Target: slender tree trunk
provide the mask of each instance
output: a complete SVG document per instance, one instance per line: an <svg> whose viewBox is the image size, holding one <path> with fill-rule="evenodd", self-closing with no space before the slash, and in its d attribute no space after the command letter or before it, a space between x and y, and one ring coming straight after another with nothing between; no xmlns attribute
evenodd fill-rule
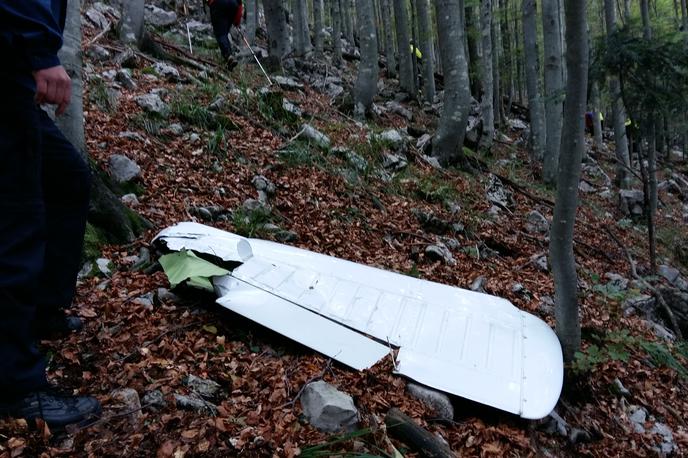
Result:
<svg viewBox="0 0 688 458"><path fill-rule="evenodd" d="M504 51L504 73L507 77L505 93L508 97L508 103L505 110L505 115L509 115L514 96L514 73L513 68L514 54L511 40L512 34L510 28L508 0L500 0L501 18L502 24L501 28L502 32L502 44Z"/></svg>
<svg viewBox="0 0 688 458"><path fill-rule="evenodd" d="M357 118L364 119L366 111L368 111L372 105L374 97L377 91L377 85L379 69L378 63L377 36L373 0L357 0L356 4L358 31L360 42L361 61L360 61L355 89L355 113Z"/></svg>
<svg viewBox="0 0 688 458"><path fill-rule="evenodd" d="M341 0L343 8L344 31L348 42L352 48L356 48L354 28L353 13L353 3L352 5L353 0Z"/></svg>
<svg viewBox="0 0 688 458"><path fill-rule="evenodd" d="M246 14L246 35L247 39L251 45L254 45L257 27L258 16L257 11L257 4L258 0L245 0Z"/></svg>
<svg viewBox="0 0 688 458"><path fill-rule="evenodd" d="M537 36L536 13L536 0L523 0L523 30L526 80L528 97L528 105L530 114L531 130L530 146L531 150L531 158L535 161L543 161L544 155L546 138L544 112L539 84L539 74Z"/></svg>
<svg viewBox="0 0 688 458"><path fill-rule="evenodd" d="M616 75L612 75L609 79L609 91L611 99L612 111L612 120L614 133L616 160L617 162L615 176L616 185L623 188L629 188L629 172L631 165L629 149L629 144L625 126L626 118L626 114L621 96L620 84L619 79ZM605 10L605 19L608 39L610 39L616 30L616 12L614 6L614 0L604 0Z"/></svg>
<svg viewBox="0 0 688 458"><path fill-rule="evenodd" d="M138 47L142 40L144 32L144 0L124 0L122 3L122 15L119 24L119 37L121 42Z"/></svg>
<svg viewBox="0 0 688 458"><path fill-rule="evenodd" d="M440 43L439 44L444 74L444 90L443 109L438 128L432 143L432 154L442 165L457 164L467 167L466 159L462 150L471 102L469 85L468 68L466 60L463 36L464 30L460 25L460 18L464 5L462 0L435 0Z"/></svg>
<svg viewBox="0 0 688 458"><path fill-rule="evenodd" d="M643 28L643 35L644 39L648 40L652 40L652 31L650 22L650 18L648 0L639 0L640 4L641 16Z"/></svg>
<svg viewBox="0 0 688 458"><path fill-rule="evenodd" d="M656 121L653 119L648 121L648 133L647 137L648 141L648 176L649 194L648 198L649 204L647 214L649 250L651 270L653 274L657 273L656 236L656 218L658 202L657 177L656 136Z"/></svg>
<svg viewBox="0 0 688 458"><path fill-rule="evenodd" d="M471 79L471 92L474 99L480 100L483 89L483 80L481 60L479 49L480 44L479 39L481 35L479 31L480 28L479 21L476 17L477 8L473 6L469 6L465 8L466 28L465 34L467 38L468 50L469 76Z"/></svg>
<svg viewBox="0 0 688 458"><path fill-rule="evenodd" d="M423 73L423 93L425 101L432 104L435 96L435 91L434 68L433 33L430 14L429 13L428 0L415 0L418 21L419 35L419 41L418 45L423 55L422 71Z"/></svg>
<svg viewBox="0 0 688 458"><path fill-rule="evenodd" d="M310 35L308 23L308 17L307 0L294 0L294 28L293 32L294 38L294 48L296 56L302 57L306 55L311 49Z"/></svg>
<svg viewBox="0 0 688 458"><path fill-rule="evenodd" d="M402 90L413 96L416 94L413 71L413 65L410 47L410 38L408 14L405 0L392 0L394 5L394 12L396 27L397 45L399 61L400 85Z"/></svg>
<svg viewBox="0 0 688 458"><path fill-rule="evenodd" d="M602 127L601 118L600 103L599 88L596 82L592 84L592 100L593 130L594 147L597 151L601 151L603 143Z"/></svg>
<svg viewBox="0 0 688 458"><path fill-rule="evenodd" d="M493 118L498 126L503 126L505 121L505 116L503 108L502 95L502 81L500 71L500 65L503 53L501 49L502 39L500 20L494 15L498 13L498 2L495 0L493 3L492 29L493 57L493 102L494 114Z"/></svg>
<svg viewBox="0 0 688 458"><path fill-rule="evenodd" d="M631 0L623 0L624 14L624 24L628 26L631 22L631 9L630 4L631 6Z"/></svg>
<svg viewBox="0 0 688 458"><path fill-rule="evenodd" d="M563 112L564 86L562 66L563 47L561 41L561 28L559 4L558 0L543 0L542 8L544 55L545 119L546 123L545 146L543 168L543 176L545 183L552 185L556 184L563 119Z"/></svg>
<svg viewBox="0 0 688 458"><path fill-rule="evenodd" d="M332 39L333 49L333 64L340 68L343 62L342 55L342 46L341 42L342 28L342 17L340 13L340 0L332 0L332 11L333 33Z"/></svg>
<svg viewBox="0 0 688 458"><path fill-rule="evenodd" d="M552 266L555 288L555 308L556 330L562 345L565 362L571 362L575 354L580 348L581 334L577 293L577 276L573 248L573 236L578 200L578 186L580 178L582 157L584 152L584 118L587 94L588 68L588 47L586 17L587 4L578 0L565 0L566 39L567 45L566 62L568 69L568 75L564 116L558 186L550 239L550 262Z"/></svg>
<svg viewBox="0 0 688 458"><path fill-rule="evenodd" d="M324 51L324 36L323 7L323 0L313 0L314 29L314 40L316 53L318 56L322 56Z"/></svg>
<svg viewBox="0 0 688 458"><path fill-rule="evenodd" d="M495 129L493 100L494 92L493 65L492 18L492 0L481 0L480 5L480 20L482 55L482 69L484 89L481 102L481 109L483 120L483 134L481 138L481 146L488 149L492 147Z"/></svg>
<svg viewBox="0 0 688 458"><path fill-rule="evenodd" d="M394 31L393 27L394 21L391 0L381 0L382 6L382 17L385 35L385 53L387 65L387 76L393 78L397 76L397 62L395 52Z"/></svg>
<svg viewBox="0 0 688 458"><path fill-rule="evenodd" d="M280 60L286 56L291 50L288 27L286 21L286 11L283 0L263 0L264 10L268 35L269 47L269 54Z"/></svg>

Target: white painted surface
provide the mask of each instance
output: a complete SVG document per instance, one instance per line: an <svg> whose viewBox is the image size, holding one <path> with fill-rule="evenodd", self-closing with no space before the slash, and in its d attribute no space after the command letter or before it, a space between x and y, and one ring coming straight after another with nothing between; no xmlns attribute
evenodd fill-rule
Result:
<svg viewBox="0 0 688 458"><path fill-rule="evenodd" d="M309 334L320 325L344 329L348 327L400 348L398 356L398 372L428 386L517 414L525 418L543 418L554 408L560 394L563 378L563 366L559 342L551 329L537 317L521 311L504 299L414 278L271 242L241 237L194 223L183 223L165 231L161 236L172 250L184 248L216 255L221 253L243 263L232 272L233 277L269 295L248 292L245 286L238 290L229 289L218 301L221 305L238 308L237 294L250 305L242 306L243 314L251 312L250 318L353 367L363 361L344 362L329 349L326 334L303 343L301 334ZM302 322L302 309L310 314L307 322ZM280 320L272 320L268 315L279 313ZM366 356L373 357L375 351L367 350ZM248 257L243 241L253 255ZM369 338L353 333L371 342Z"/></svg>

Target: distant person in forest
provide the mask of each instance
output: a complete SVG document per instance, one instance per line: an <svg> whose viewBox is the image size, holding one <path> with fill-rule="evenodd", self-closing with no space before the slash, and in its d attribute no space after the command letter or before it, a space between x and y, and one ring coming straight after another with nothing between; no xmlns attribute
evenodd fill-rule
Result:
<svg viewBox="0 0 688 458"><path fill-rule="evenodd" d="M243 15L243 5L242 0L206 0L210 10L211 21L215 37L221 52L222 57L230 71L236 66L236 61L233 56L231 43L228 36L232 26L239 27L241 23Z"/></svg>
<svg viewBox="0 0 688 458"><path fill-rule="evenodd" d="M37 351L36 340L58 332L67 332L81 326L80 320L67 318L61 308L70 305L75 293L75 284L80 261L87 215L91 180L89 168L76 150L65 138L40 105L54 105L58 116L64 112L71 99L71 81L56 55L61 46L68 0L5 0L0 3L0 53L4 58L0 70L0 86L3 98L0 113L0 416L31 419L41 418L52 428L59 429L69 424L83 423L100 414L100 405L94 397L61 395L47 382L45 358Z"/></svg>

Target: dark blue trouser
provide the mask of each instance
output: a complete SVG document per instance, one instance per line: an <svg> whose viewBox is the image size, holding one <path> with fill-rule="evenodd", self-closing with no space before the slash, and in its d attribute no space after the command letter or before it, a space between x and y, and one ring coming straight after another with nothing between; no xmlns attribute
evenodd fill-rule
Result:
<svg viewBox="0 0 688 458"><path fill-rule="evenodd" d="M64 137L45 112L35 105L32 91L12 80L0 77L3 101L0 105L0 396L12 396L33 390L45 384L44 362L34 343L33 327L37 314L48 316L62 307L69 306L73 298L82 247L91 181L89 168L74 148Z"/></svg>
<svg viewBox="0 0 688 458"><path fill-rule="evenodd" d="M238 0L214 0L210 6L211 21L215 37L220 49L223 58L227 59L231 54L231 45L228 36L239 5Z"/></svg>

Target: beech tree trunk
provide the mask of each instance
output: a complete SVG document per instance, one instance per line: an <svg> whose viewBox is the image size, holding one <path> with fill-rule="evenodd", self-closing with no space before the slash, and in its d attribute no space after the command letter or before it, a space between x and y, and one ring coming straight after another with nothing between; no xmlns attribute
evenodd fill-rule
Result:
<svg viewBox="0 0 688 458"><path fill-rule="evenodd" d="M578 187L581 171L581 163L584 150L584 119L587 95L588 71L588 47L586 18L587 10L586 2L575 0L565 0L566 40L567 44L566 61L568 75L564 108L564 126L562 134L561 152L556 200L550 238L550 260L554 279L556 332L561 342L565 361L570 363L580 348L581 334L577 293L577 277L573 247L573 236L578 200Z"/></svg>
<svg viewBox="0 0 688 458"><path fill-rule="evenodd" d="M480 141L482 147L489 149L493 143L495 126L494 117L493 96L494 90L493 67L492 16L492 0L480 0L480 24L481 34L482 56L483 91L481 103L481 109L483 120L483 133Z"/></svg>
<svg viewBox="0 0 688 458"><path fill-rule="evenodd" d="M435 96L434 64L433 35L431 20L428 5L428 0L415 0L416 11L417 15L419 34L418 45L422 54L423 93L425 101L431 104L433 103Z"/></svg>
<svg viewBox="0 0 688 458"><path fill-rule="evenodd" d="M393 78L397 77L397 63L395 45L393 23L394 25L394 20L391 2L393 0L381 0L382 16L385 38L385 53L387 64L387 76Z"/></svg>
<svg viewBox="0 0 688 458"><path fill-rule="evenodd" d="M323 0L313 0L314 31L314 42L316 54L319 56L322 56L324 51L324 37L323 4Z"/></svg>
<svg viewBox="0 0 688 458"><path fill-rule="evenodd" d="M536 0L523 0L523 31L524 45L525 71L530 119L531 134L530 138L531 158L535 161L542 161L544 156L546 137L545 129L544 110L542 102L539 80L538 49L537 42L536 7Z"/></svg>
<svg viewBox="0 0 688 458"><path fill-rule="evenodd" d="M284 6L283 0L263 0L264 10L268 35L269 49L269 55L275 57L281 61L291 50L288 27L286 21L286 10Z"/></svg>
<svg viewBox="0 0 688 458"><path fill-rule="evenodd" d="M542 0L542 10L544 53L544 75L545 119L546 125L544 158L543 165L543 174L544 182L550 185L555 185L556 183L563 118L564 83L563 79L562 62L563 49L561 39L561 28L559 4L559 0Z"/></svg>
<svg viewBox="0 0 688 458"><path fill-rule="evenodd" d="M305 56L311 49L310 34L308 24L308 13L306 0L294 0L294 21L293 38L295 55L301 57Z"/></svg>
<svg viewBox="0 0 688 458"><path fill-rule="evenodd" d="M619 79L616 75L612 75L609 79L609 91L611 99L612 111L612 120L614 133L616 160L615 181L617 185L622 188L627 188L630 186L629 181L629 172L631 164L629 150L628 138L626 134L625 121L626 123L626 113L621 96L620 83ZM604 0L606 29L609 40L616 30L616 14L614 0Z"/></svg>
<svg viewBox="0 0 688 458"><path fill-rule="evenodd" d="M342 55L342 46L341 42L342 28L342 20L340 12L340 0L332 0L332 12L333 34L332 38L333 54L333 64L339 68L343 62Z"/></svg>
<svg viewBox="0 0 688 458"><path fill-rule="evenodd" d="M396 29L397 44L399 63L400 83L401 89L413 96L416 94L415 79L413 72L413 66L410 45L410 38L408 14L405 0L393 0Z"/></svg>
<svg viewBox="0 0 688 458"><path fill-rule="evenodd" d="M244 0L244 4L246 9L246 18L245 27L247 40L249 41L249 44L253 45L255 42L256 31L258 26L258 0Z"/></svg>
<svg viewBox="0 0 688 458"><path fill-rule="evenodd" d="M465 168L469 168L462 150L471 102L468 71L463 36L464 30L461 26L461 15L464 5L463 0L435 0L436 12L439 35L439 44L444 74L444 89L443 110L439 123L438 129L432 141L432 155L437 158L442 165L457 164Z"/></svg>
<svg viewBox="0 0 688 458"><path fill-rule="evenodd" d="M142 40L144 31L144 0L124 0L122 3L122 13L119 25L119 37L122 42L128 45L132 45L138 47Z"/></svg>
<svg viewBox="0 0 688 458"><path fill-rule="evenodd" d="M358 33L360 41L360 46L361 60L359 64L358 73L355 89L355 111L356 117L362 120L372 105L374 97L377 91L377 85L379 70L376 26L374 5L372 0L356 0L357 22L359 29Z"/></svg>
<svg viewBox="0 0 688 458"><path fill-rule="evenodd" d="M592 102L593 128L593 135L594 147L597 151L601 150L603 144L602 125L601 118L600 103L599 88L596 82L592 86L592 94L591 98Z"/></svg>

